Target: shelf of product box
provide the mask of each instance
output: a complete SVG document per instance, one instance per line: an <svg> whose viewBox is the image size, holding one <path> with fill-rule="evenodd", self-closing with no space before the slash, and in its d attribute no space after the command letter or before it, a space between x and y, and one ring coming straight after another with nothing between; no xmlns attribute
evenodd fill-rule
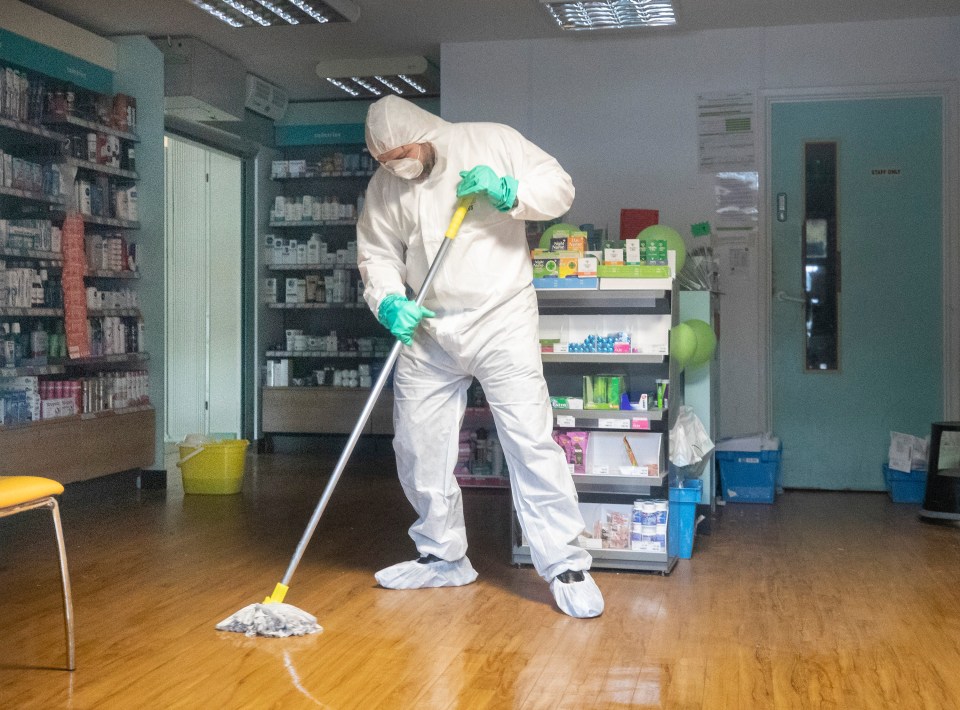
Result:
<svg viewBox="0 0 960 710"><path fill-rule="evenodd" d="M77 366L111 365L114 364L131 364L144 362L150 359L148 352L137 352L135 353L126 353L112 354L79 358L72 358L64 359L60 362L66 367Z"/></svg>
<svg viewBox="0 0 960 710"><path fill-rule="evenodd" d="M89 278L112 279L139 279L141 274L137 271L125 270L88 270L84 277Z"/></svg>
<svg viewBox="0 0 960 710"><path fill-rule="evenodd" d="M86 225L94 225L128 229L140 229L140 222L81 213L81 217Z"/></svg>
<svg viewBox="0 0 960 710"><path fill-rule="evenodd" d="M0 367L0 378L25 377L45 376L62 374L66 371L62 365L56 364L48 364L46 365L21 365L17 367Z"/></svg>
<svg viewBox="0 0 960 710"><path fill-rule="evenodd" d="M141 316L141 312L139 308L131 307L126 307L122 308L108 308L96 309L88 308L87 313L87 318L100 317L137 317Z"/></svg>
<svg viewBox="0 0 960 710"><path fill-rule="evenodd" d="M269 224L270 227L288 228L305 227L326 226L330 227L335 226L356 226L356 220L330 220L312 221L304 220L300 221L278 222L272 221Z"/></svg>
<svg viewBox="0 0 960 710"><path fill-rule="evenodd" d="M676 564L677 558L668 556L668 552L649 552L615 549L596 549L586 548L592 557L592 568L600 568L659 572L663 574L668 574ZM529 546L525 545L514 546L513 555L513 563L518 565L525 564L533 564Z"/></svg>
<svg viewBox="0 0 960 710"><path fill-rule="evenodd" d="M63 317L64 313L63 308L34 308L12 307L0 307L0 317L35 317L39 318L56 317Z"/></svg>
<svg viewBox="0 0 960 710"><path fill-rule="evenodd" d="M265 353L266 357L303 358L329 358L350 359L381 360L386 356L380 354L361 355L356 352L332 353L325 351L318 350L314 351L308 350L296 350L294 351L268 351Z"/></svg>
<svg viewBox="0 0 960 710"><path fill-rule="evenodd" d="M63 258L61 252L46 251L8 247L0 247L0 257L6 258L23 259L28 259L34 262L39 262L38 266L41 268L55 268L62 267Z"/></svg>
<svg viewBox="0 0 960 710"><path fill-rule="evenodd" d="M35 124L27 123L4 117L0 117L0 138L4 143L9 138L21 146L33 143L64 143L69 139L66 135Z"/></svg>
<svg viewBox="0 0 960 710"><path fill-rule="evenodd" d="M555 426L559 428L592 429L610 429L644 431L662 431L668 414L666 409L630 410L593 410L558 408L554 407Z"/></svg>
<svg viewBox="0 0 960 710"><path fill-rule="evenodd" d="M328 271L339 269L358 271L358 266L355 264L331 264L309 263L301 264L267 264L266 267L268 271L295 271L299 272Z"/></svg>
<svg viewBox="0 0 960 710"><path fill-rule="evenodd" d="M577 490L582 493L617 494L639 496L649 496L651 488L657 488L663 485L666 474L659 476L643 476L574 474L573 479Z"/></svg>
<svg viewBox="0 0 960 710"><path fill-rule="evenodd" d="M96 215L80 212L79 215L83 220L85 225L89 227L108 227L133 230L140 229L140 222ZM62 221L66 216L66 212L62 210L55 210L51 215L55 222Z"/></svg>
<svg viewBox="0 0 960 710"><path fill-rule="evenodd" d="M65 164L81 169L104 174L116 177L132 180L139 180L138 173L112 166L72 157L65 158Z"/></svg>
<svg viewBox="0 0 960 710"><path fill-rule="evenodd" d="M367 308L367 304L351 303L314 303L270 303L264 304L271 309L291 310L304 309L348 309Z"/></svg>
<svg viewBox="0 0 960 710"><path fill-rule="evenodd" d="M632 363L653 364L662 363L665 359L665 355L647 355L628 353L555 353L541 352L541 361L548 362L581 363L587 362L616 364L621 363Z"/></svg>
<svg viewBox="0 0 960 710"><path fill-rule="evenodd" d="M83 119L73 116L68 115L61 117L49 117L44 120L44 125L62 127L70 126L76 128L80 128L95 132L118 137L133 142L139 142L139 136L133 132L119 130L113 127L96 122Z"/></svg>
<svg viewBox="0 0 960 710"><path fill-rule="evenodd" d="M669 283L662 287L656 287L652 284L650 289L617 290L608 292L588 290L568 293L558 289L538 289L536 293L540 306L565 310L598 307L618 307L637 309L654 307L657 300L664 299L670 288ZM659 284L661 280L654 280Z"/></svg>
<svg viewBox="0 0 960 710"><path fill-rule="evenodd" d="M11 197L29 201L53 205L64 205L66 202L66 196L60 195L49 195L42 192L28 190L24 190L12 187L0 186L0 196Z"/></svg>
<svg viewBox="0 0 960 710"><path fill-rule="evenodd" d="M359 178L368 179L373 176L375 171L346 171L324 173L310 174L294 176L271 176L271 180L282 182L291 182L295 183L304 181L317 180L336 178Z"/></svg>
<svg viewBox="0 0 960 710"><path fill-rule="evenodd" d="M496 488L501 489L510 487L509 478L502 476L474 476L470 475L456 474L455 477L461 488Z"/></svg>

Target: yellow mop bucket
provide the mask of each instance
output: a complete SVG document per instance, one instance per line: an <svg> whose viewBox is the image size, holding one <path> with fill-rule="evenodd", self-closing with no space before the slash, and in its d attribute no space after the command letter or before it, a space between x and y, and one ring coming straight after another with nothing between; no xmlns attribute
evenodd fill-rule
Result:
<svg viewBox="0 0 960 710"><path fill-rule="evenodd" d="M195 446L185 442L178 447L180 458L176 465L181 469L184 491L189 494L235 494L241 492L246 452L249 443L246 439L234 440L206 441Z"/></svg>

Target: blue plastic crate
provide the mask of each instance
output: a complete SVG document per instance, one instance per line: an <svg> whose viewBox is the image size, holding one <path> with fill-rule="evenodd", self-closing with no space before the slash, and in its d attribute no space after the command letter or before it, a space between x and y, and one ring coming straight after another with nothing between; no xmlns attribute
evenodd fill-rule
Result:
<svg viewBox="0 0 960 710"><path fill-rule="evenodd" d="M920 504L924 501L927 474L925 470L914 470L907 472L890 469L888 465L884 463L883 470L885 485L894 503L902 503Z"/></svg>
<svg viewBox="0 0 960 710"><path fill-rule="evenodd" d="M715 457L719 468L724 497L727 502L774 503L776 486L778 480L781 454L781 450L766 450L762 451L715 451Z"/></svg>

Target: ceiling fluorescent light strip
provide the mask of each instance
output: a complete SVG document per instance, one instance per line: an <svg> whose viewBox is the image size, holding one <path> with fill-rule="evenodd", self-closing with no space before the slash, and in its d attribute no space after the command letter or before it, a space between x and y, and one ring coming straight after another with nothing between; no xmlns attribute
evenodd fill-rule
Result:
<svg viewBox="0 0 960 710"><path fill-rule="evenodd" d="M260 15L256 12L236 0L219 0L224 4L225 4L246 16L255 22L265 27L271 26L271 22Z"/></svg>
<svg viewBox="0 0 960 710"><path fill-rule="evenodd" d="M397 76L412 88L422 94L426 94L426 89L406 75L404 74L400 74Z"/></svg>
<svg viewBox="0 0 960 710"><path fill-rule="evenodd" d="M668 0L606 0L602 2L552 2L540 0L562 29L581 30L673 25L676 21L672 5Z"/></svg>
<svg viewBox="0 0 960 710"><path fill-rule="evenodd" d="M302 0L288 0L293 4L319 23L325 23L329 22L329 18L328 18L310 5Z"/></svg>
<svg viewBox="0 0 960 710"><path fill-rule="evenodd" d="M259 4L279 17L291 25L298 25L299 21L281 8L266 0L256 0Z"/></svg>
<svg viewBox="0 0 960 710"><path fill-rule="evenodd" d="M235 28L240 28L244 26L244 24L216 8L201 0L191 0L194 5L199 8L225 23Z"/></svg>
<svg viewBox="0 0 960 710"><path fill-rule="evenodd" d="M326 80L350 95L355 97L359 96L359 92L354 89L353 88L334 78L327 77Z"/></svg>
<svg viewBox="0 0 960 710"><path fill-rule="evenodd" d="M353 76L351 79L352 81L365 89L376 96L381 96L383 92L371 84L367 82L360 77Z"/></svg>
<svg viewBox="0 0 960 710"><path fill-rule="evenodd" d="M403 95L403 90L398 86L384 77L377 74L374 78L389 89L395 93L399 95Z"/></svg>

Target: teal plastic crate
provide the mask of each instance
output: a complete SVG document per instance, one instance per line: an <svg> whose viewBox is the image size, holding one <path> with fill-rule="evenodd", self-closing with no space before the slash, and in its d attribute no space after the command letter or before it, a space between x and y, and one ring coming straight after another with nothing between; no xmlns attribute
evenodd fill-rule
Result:
<svg viewBox="0 0 960 710"><path fill-rule="evenodd" d="M888 468L888 464L883 464L883 470L885 485L894 503L901 503L920 504L924 501L927 473L923 470L913 470L909 472L904 472Z"/></svg>
<svg viewBox="0 0 960 710"><path fill-rule="evenodd" d="M774 503L782 450L766 450L764 451L715 451L715 457L720 470L720 477L726 502L763 503Z"/></svg>

